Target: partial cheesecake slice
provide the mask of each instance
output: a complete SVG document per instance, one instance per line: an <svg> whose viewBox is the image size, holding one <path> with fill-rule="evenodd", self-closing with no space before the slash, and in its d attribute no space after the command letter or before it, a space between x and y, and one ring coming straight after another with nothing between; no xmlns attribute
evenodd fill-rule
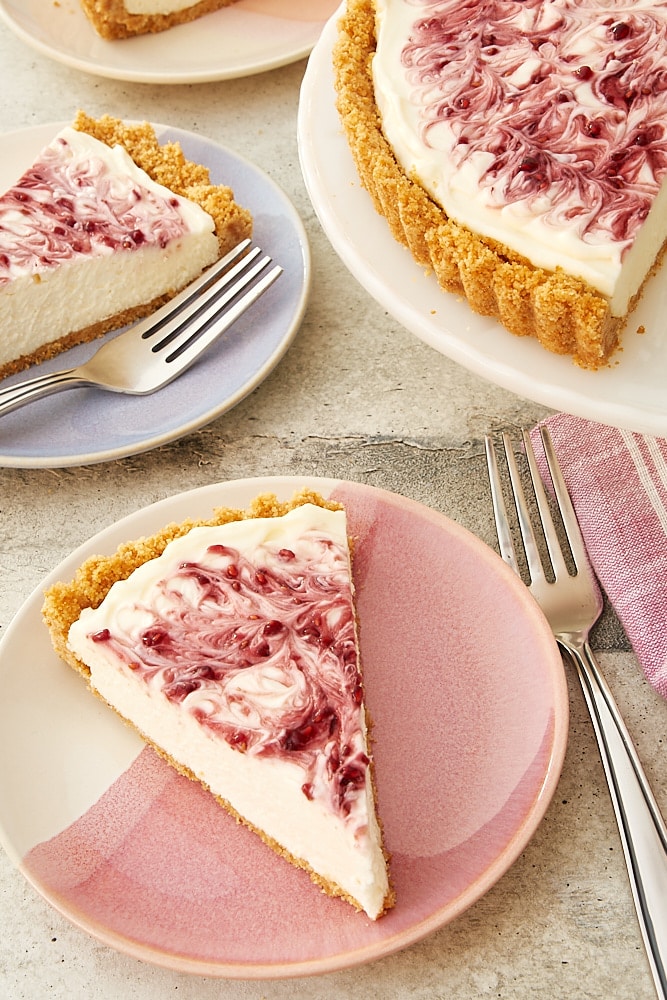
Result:
<svg viewBox="0 0 667 1000"><path fill-rule="evenodd" d="M125 545L113 557L89 559L70 584L58 583L47 592L43 613L58 654L87 678L89 686L180 771L204 784L229 811L292 863L307 870L326 893L342 897L377 920L394 902L375 802L374 783L360 663L345 510L307 491L284 505L269 495L257 498L249 512L220 510L212 523L172 525L158 536Z"/></svg>
<svg viewBox="0 0 667 1000"><path fill-rule="evenodd" d="M96 31L104 38L109 40L120 39L142 34L159 32L183 23L191 21L236 2L236 0L81 0L81 5Z"/></svg>
<svg viewBox="0 0 667 1000"><path fill-rule="evenodd" d="M470 0L346 0L333 55L338 110L358 173L377 211L386 218L390 232L446 291L464 295L474 312L495 317L513 334L535 337L551 352L570 355L582 368L595 369L608 365L628 318L667 248L667 174L665 61L667 57L667 6L659 0L625 4L595 0L486 4Z"/></svg>
<svg viewBox="0 0 667 1000"><path fill-rule="evenodd" d="M0 199L0 379L146 315L190 282L209 264L252 234L251 213L237 205L230 187L211 184L208 169L186 160L178 143L160 145L150 124L129 125L108 116L95 120L80 113L72 127L65 128L45 147L22 177Z"/></svg>

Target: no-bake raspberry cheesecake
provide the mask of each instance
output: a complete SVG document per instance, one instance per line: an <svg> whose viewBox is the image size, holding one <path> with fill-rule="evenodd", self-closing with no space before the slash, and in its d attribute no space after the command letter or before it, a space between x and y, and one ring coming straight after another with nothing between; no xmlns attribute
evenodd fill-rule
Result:
<svg viewBox="0 0 667 1000"><path fill-rule="evenodd" d="M348 0L333 53L338 106L360 177L393 233L424 267L432 269L444 289L464 294L475 311L497 317L514 334L536 336L548 350L571 354L580 365L594 370L607 362L647 279L659 261L667 233L665 222L667 161L667 3L654 0L550 0Z"/></svg>
<svg viewBox="0 0 667 1000"><path fill-rule="evenodd" d="M341 896L376 920L394 901L376 808L372 765L359 654L345 510L306 491L283 504L270 494L256 499L248 513L221 509L210 523L172 525L153 538L126 544L111 558L94 557L83 565L72 582L56 584L46 594L44 616L58 654L86 677L90 687L180 771L201 782L237 817L292 863L307 870L326 893Z"/></svg>
<svg viewBox="0 0 667 1000"><path fill-rule="evenodd" d="M251 213L237 204L229 186L211 184L208 169L187 160L177 142L160 145L150 124L130 125L107 116L96 121L80 112L73 126L60 131L0 200L0 378L144 316L195 278L203 269L252 233Z"/></svg>
<svg viewBox="0 0 667 1000"><path fill-rule="evenodd" d="M142 34L159 32L196 19L236 2L236 0L81 0L81 6L97 32L104 38L110 40L126 38Z"/></svg>

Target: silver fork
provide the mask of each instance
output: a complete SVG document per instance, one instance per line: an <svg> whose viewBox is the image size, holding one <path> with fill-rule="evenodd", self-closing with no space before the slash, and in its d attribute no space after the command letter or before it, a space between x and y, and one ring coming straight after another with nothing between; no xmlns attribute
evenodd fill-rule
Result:
<svg viewBox="0 0 667 1000"><path fill-rule="evenodd" d="M545 572L510 439L503 434L503 443L530 580L529 588L544 613L566 659L575 666L591 716L621 838L635 905L658 998L667 1000L667 829L621 715L588 642L589 630L601 614L602 600L567 489L547 429L540 429L551 480L575 568L571 575L563 554L529 435L523 431L523 445L554 579L551 583ZM520 575L494 444L488 436L485 441L495 520L501 556Z"/></svg>
<svg viewBox="0 0 667 1000"><path fill-rule="evenodd" d="M259 247L250 248L251 240L244 240L157 311L107 342L84 365L34 377L0 389L0 416L37 399L70 388L89 386L120 393L143 395L155 392L179 376L264 293L282 272Z"/></svg>

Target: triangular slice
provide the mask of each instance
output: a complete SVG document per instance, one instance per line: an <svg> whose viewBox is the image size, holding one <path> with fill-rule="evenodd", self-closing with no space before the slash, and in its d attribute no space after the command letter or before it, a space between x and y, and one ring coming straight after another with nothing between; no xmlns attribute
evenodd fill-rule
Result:
<svg viewBox="0 0 667 1000"><path fill-rule="evenodd" d="M375 919L394 903L377 815L358 644L345 510L304 492L285 505L272 496L257 498L249 512L218 510L215 523L172 525L156 537L126 544L111 558L94 557L82 566L71 584L57 584L47 592L43 613L57 652L88 679L89 685L173 765L208 788L228 810L294 864L304 868L327 893L343 897Z"/></svg>
<svg viewBox="0 0 667 1000"><path fill-rule="evenodd" d="M145 316L199 275L202 270L252 234L252 215L235 202L232 189L222 184L212 185L208 168L186 159L178 142L160 144L149 123L129 124L108 116L95 120L80 112L72 126L61 129L0 199L0 379Z"/></svg>

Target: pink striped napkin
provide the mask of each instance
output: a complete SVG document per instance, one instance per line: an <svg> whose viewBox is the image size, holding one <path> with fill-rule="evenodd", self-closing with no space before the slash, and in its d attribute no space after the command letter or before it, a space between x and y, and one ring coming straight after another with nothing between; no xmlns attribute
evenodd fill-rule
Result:
<svg viewBox="0 0 667 1000"><path fill-rule="evenodd" d="M544 421L549 430L575 508L591 561L599 580L622 624L648 681L661 694L667 698L667 441L610 427L565 414L559 414ZM537 427L530 435L538 455L542 453Z"/></svg>

